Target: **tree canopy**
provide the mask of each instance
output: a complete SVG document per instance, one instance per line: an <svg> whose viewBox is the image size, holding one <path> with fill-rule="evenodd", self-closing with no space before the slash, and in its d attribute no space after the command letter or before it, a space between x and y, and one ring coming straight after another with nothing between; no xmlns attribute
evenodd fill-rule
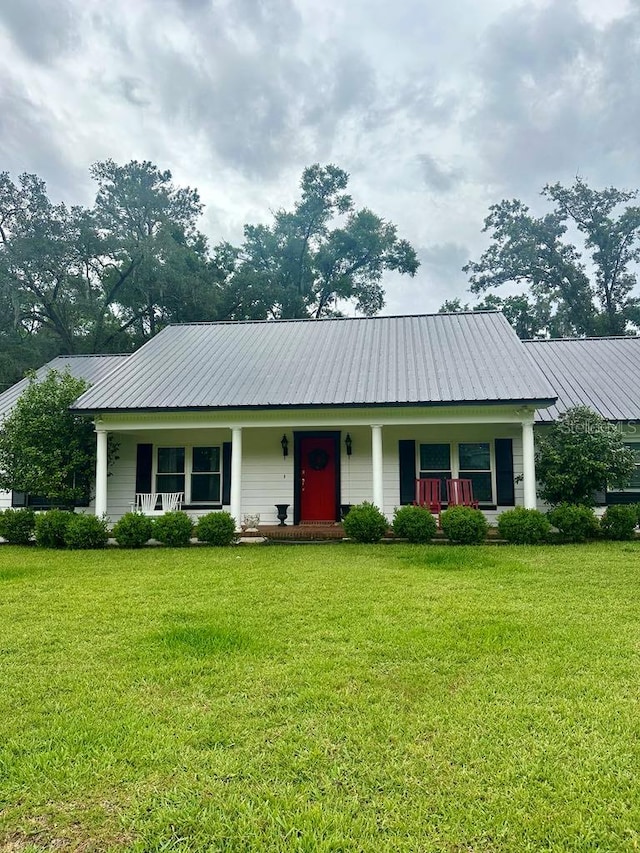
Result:
<svg viewBox="0 0 640 853"><path fill-rule="evenodd" d="M218 247L217 258L219 265L228 268L226 313L235 319L271 317L288 318L329 316L339 314L339 301L353 301L357 310L367 315L374 315L384 306L383 272L392 271L414 275L419 265L415 251L407 241L397 238L397 228L366 208L356 209L352 197L347 193L348 175L340 167L314 165L304 170L300 184L301 194L292 211L277 210L272 225L246 225L244 231L245 241L239 249L223 244Z"/></svg>
<svg viewBox="0 0 640 853"><path fill-rule="evenodd" d="M88 208L50 201L44 181L34 174L23 174L14 182L7 172L0 173L0 385L8 385L57 354L130 351L146 341L168 323L232 319L284 317L316 317L339 312L339 301L371 315L384 305L383 273L392 270L413 275L419 264L410 243L397 237L396 227L365 208L356 208L347 188L348 174L336 166L315 165L303 170L300 198L291 211L277 210L270 225L245 225L243 245L220 242L212 248L197 226L204 207L195 188L175 186L171 173L147 161L132 161L122 166L109 159L92 165L90 173L97 186L94 204Z"/></svg>
<svg viewBox="0 0 640 853"><path fill-rule="evenodd" d="M596 191L579 178L568 188L558 183L545 185L541 195L552 204L552 210L541 217L534 216L527 205L518 199L504 200L490 208L483 230L491 235L491 244L477 261L470 261L463 269L469 276L471 294L482 294L506 286L512 288L525 285L525 293L500 297L492 292L473 308L492 307L501 308L521 337L589 335L618 335L636 332L640 327L640 299L633 293L637 283L637 264L640 259L640 207L632 204L638 191L624 191L611 187ZM570 234L581 240L581 247L571 241Z"/></svg>

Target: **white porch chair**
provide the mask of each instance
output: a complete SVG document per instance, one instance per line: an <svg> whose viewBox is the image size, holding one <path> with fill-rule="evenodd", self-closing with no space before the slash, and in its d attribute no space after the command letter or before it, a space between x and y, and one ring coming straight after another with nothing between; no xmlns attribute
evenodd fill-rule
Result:
<svg viewBox="0 0 640 853"><path fill-rule="evenodd" d="M149 515L160 514L156 509L156 505L158 498L158 493L136 493L135 498L135 511L138 511L145 515Z"/></svg>
<svg viewBox="0 0 640 853"><path fill-rule="evenodd" d="M180 510L182 504L184 500L184 492L172 492L170 493L160 493L163 512L167 512Z"/></svg>

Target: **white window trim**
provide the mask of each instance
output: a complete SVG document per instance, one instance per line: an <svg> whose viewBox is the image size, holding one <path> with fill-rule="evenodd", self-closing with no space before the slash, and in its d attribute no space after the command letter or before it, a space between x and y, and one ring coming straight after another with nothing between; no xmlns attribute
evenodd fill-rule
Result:
<svg viewBox="0 0 640 853"><path fill-rule="evenodd" d="M185 462L184 475L185 479L184 504L196 507L222 506L223 482L223 448L222 444L177 444L162 444L154 445L152 472L152 482L155 492L157 484L158 452L161 449L184 448L185 454ZM220 455L220 468L219 472L199 472L202 473L212 473L219 474L220 478L220 495L218 500L206 502L197 502L193 503L191 499L191 479L193 472L193 449L201 447L217 447Z"/></svg>

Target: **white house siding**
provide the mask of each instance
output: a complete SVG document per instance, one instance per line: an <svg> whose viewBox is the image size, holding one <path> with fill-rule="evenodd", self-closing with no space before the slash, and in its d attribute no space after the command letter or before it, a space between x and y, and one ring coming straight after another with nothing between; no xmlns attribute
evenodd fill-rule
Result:
<svg viewBox="0 0 640 853"><path fill-rule="evenodd" d="M242 494L242 514L260 514L261 524L276 524L277 520L275 503L290 504L288 523L293 522L294 484L294 449L293 434L299 428L276 426L252 427L243 427ZM415 440L417 453L420 442L447 443L486 441L492 442L496 437L513 439L514 474L522 474L522 455L521 428L519 424L460 425L444 424L423 426L407 424L383 427L384 512L391 520L395 507L400 504L398 442L402 439ZM111 467L108 479L108 515L112 523L130 509L135 493L136 452L138 443L151 443L157 446L221 445L231 439L230 428L145 430L114 434L119 446L117 459ZM372 443L370 426L348 426L300 423L299 431L318 429L337 430L341 432L341 504L355 504L372 500ZM280 442L284 432L288 435L289 455L284 458ZM347 433L351 435L353 452L347 457L344 441ZM516 482L516 503L523 503L522 485ZM188 510L195 517L211 510ZM498 511L487 511L488 519L495 520Z"/></svg>
<svg viewBox="0 0 640 853"><path fill-rule="evenodd" d="M12 491L0 491L0 511L5 509L11 507L12 499Z"/></svg>

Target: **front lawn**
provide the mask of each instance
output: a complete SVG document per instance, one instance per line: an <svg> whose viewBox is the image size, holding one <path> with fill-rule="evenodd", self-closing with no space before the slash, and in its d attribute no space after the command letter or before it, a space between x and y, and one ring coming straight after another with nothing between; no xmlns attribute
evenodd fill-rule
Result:
<svg viewBox="0 0 640 853"><path fill-rule="evenodd" d="M167 851L448 851L628 851L640 846L640 542L557 547L279 546L216 549L68 552L0 547L0 851Z"/></svg>

